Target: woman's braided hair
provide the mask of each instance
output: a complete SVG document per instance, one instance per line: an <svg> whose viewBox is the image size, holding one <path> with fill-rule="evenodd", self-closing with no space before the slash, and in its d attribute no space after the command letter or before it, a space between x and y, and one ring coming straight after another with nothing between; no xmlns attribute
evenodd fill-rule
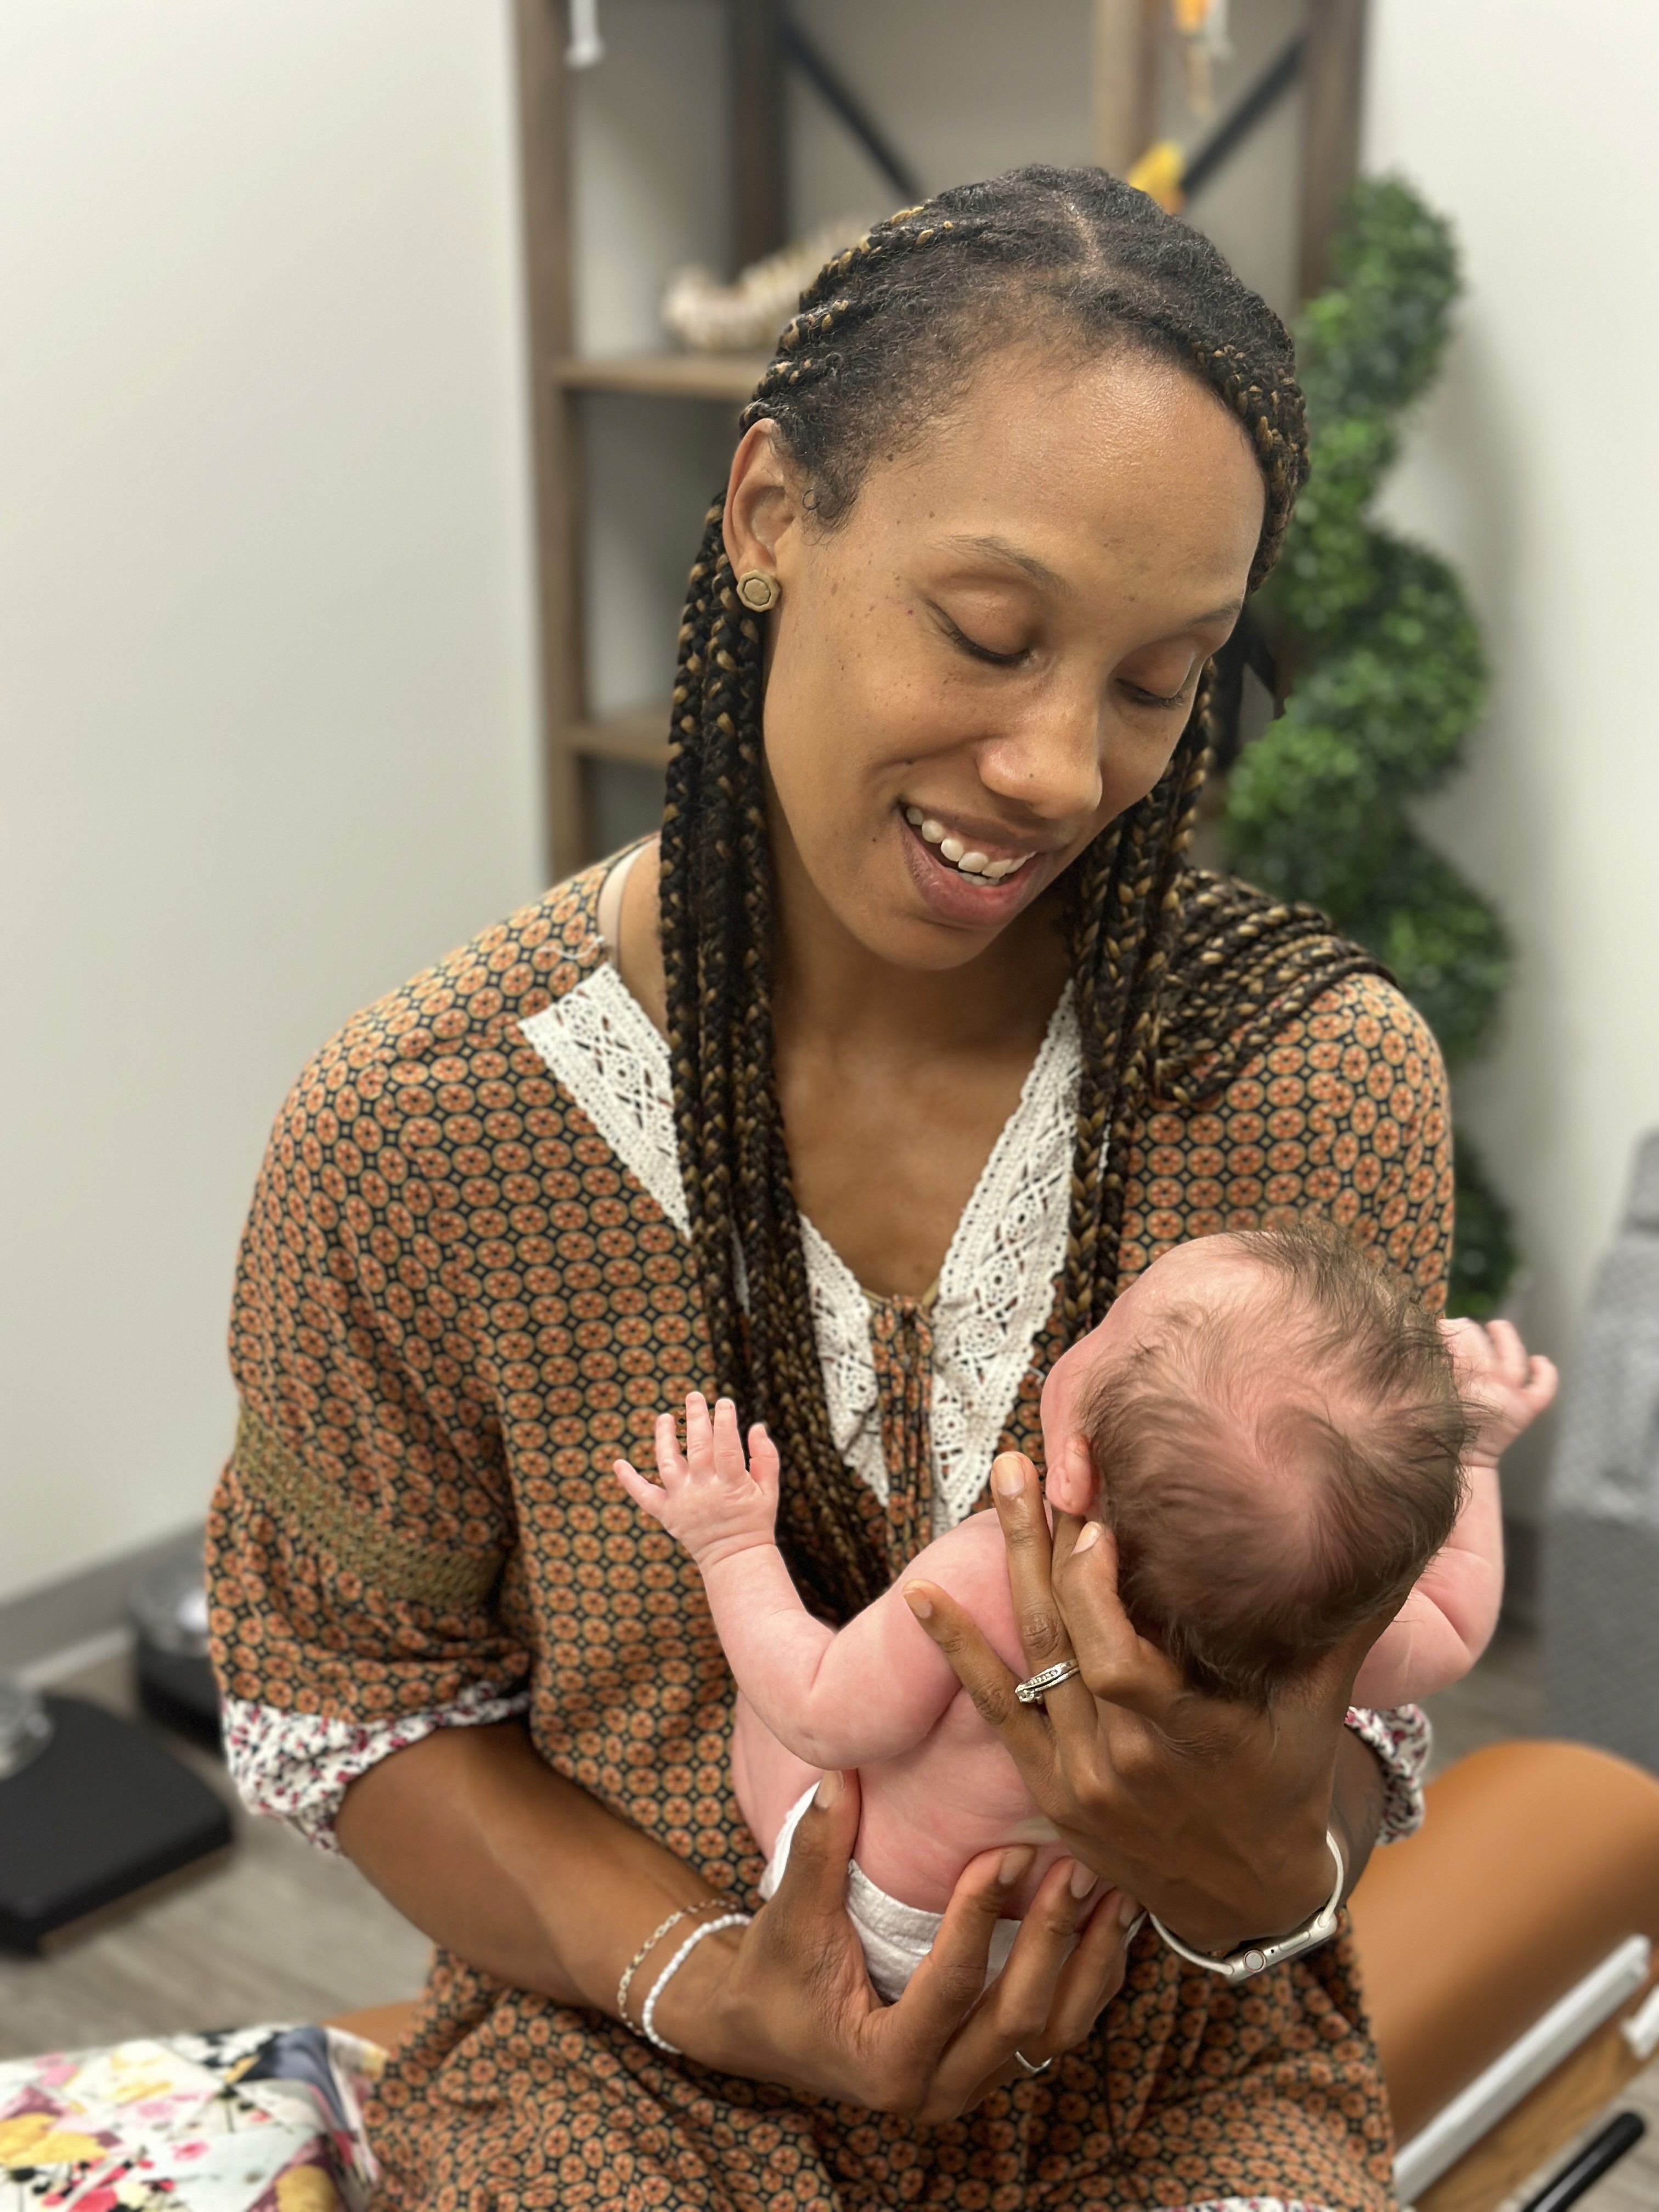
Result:
<svg viewBox="0 0 1659 2212"><path fill-rule="evenodd" d="M661 921L677 1130L692 1237L719 1385L770 1429L784 1460L779 1538L809 1604L843 1620L884 1589L890 1571L831 1434L773 1063L774 886L763 755L763 628L737 599L718 501L709 510L681 631L660 864ZM1206 383L1249 432L1266 489L1252 586L1272 566L1307 468L1303 406L1285 328L1201 236L1105 172L1032 167L950 191L896 215L828 264L806 291L741 420L775 422L821 528L843 519L872 461L920 441L991 352L1019 340L1084 360L1117 349L1167 357ZM1297 1006L1361 960L1309 911L1277 908L1226 879L1198 876L1182 859L1207 754L1209 678L1158 786L1099 835L1063 878L1083 1062L1061 1304L1068 1341L1099 1320L1116 1291L1127 1140L1152 1095L1195 1097L1213 1087Z"/></svg>

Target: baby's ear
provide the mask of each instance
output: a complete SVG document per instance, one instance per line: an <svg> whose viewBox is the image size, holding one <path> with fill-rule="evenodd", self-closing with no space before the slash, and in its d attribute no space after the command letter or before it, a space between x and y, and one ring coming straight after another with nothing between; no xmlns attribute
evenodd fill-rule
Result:
<svg viewBox="0 0 1659 2212"><path fill-rule="evenodd" d="M1085 1517L1096 1499L1098 1484L1088 1442L1081 1434L1075 1433L1062 1440L1049 1466L1045 1483L1045 1496L1051 1510L1079 1518Z"/></svg>

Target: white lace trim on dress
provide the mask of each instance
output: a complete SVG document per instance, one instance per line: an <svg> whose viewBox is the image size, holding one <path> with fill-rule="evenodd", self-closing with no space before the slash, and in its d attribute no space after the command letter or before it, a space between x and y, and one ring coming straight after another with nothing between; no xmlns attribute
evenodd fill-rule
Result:
<svg viewBox="0 0 1659 2212"><path fill-rule="evenodd" d="M964 1518L982 1489L1038 1333L1047 1320L1063 1258L1081 1048L1070 986L1061 996L1014 1111L1001 1133L952 1236L931 1316L934 1350L931 1416L934 1533ZM668 1046L609 963L520 1026L522 1033L623 1164L684 1236L690 1228L675 1140ZM884 1504L888 1493L866 1294L831 1246L804 1216L801 1225L809 1291L833 1437L846 1462Z"/></svg>

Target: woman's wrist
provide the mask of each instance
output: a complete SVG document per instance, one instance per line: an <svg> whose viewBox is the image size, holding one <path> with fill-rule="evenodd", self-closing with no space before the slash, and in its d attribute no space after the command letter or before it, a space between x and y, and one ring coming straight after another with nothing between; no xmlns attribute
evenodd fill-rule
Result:
<svg viewBox="0 0 1659 2212"><path fill-rule="evenodd" d="M728 2040L724 2029L723 1988L746 1929L742 1924L722 1928L711 1924L738 1909L725 1899L718 1899L722 1911L699 1913L695 1920L683 1923L657 1946L637 1975L629 2023L642 2033L644 2008L654 1990L655 1999L650 2024L656 2037L700 2063L724 2069ZM709 1932L700 1937L678 1966L659 1989L658 1981L688 1934L702 1923L709 1923Z"/></svg>

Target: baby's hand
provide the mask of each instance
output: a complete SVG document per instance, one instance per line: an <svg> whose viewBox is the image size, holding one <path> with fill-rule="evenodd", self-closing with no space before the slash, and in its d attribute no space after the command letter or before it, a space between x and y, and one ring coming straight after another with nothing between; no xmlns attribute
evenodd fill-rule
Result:
<svg viewBox="0 0 1659 2212"><path fill-rule="evenodd" d="M657 1418L654 1442L660 1485L650 1481L624 1460L615 1462L615 1472L629 1496L690 1550L702 1569L750 1547L773 1542L778 1497L780 1459L763 1425L750 1427L747 1461L732 1401L721 1397L711 1419L706 1399L694 1392L686 1402L687 1449L680 1452L674 1415L665 1413Z"/></svg>
<svg viewBox="0 0 1659 2212"><path fill-rule="evenodd" d="M1528 1353L1513 1324L1500 1318L1485 1327L1468 1318L1439 1324L1457 1370L1459 1384L1477 1424L1468 1456L1472 1460L1496 1462L1510 1443L1552 1402L1558 1386L1557 1370L1548 1358Z"/></svg>

